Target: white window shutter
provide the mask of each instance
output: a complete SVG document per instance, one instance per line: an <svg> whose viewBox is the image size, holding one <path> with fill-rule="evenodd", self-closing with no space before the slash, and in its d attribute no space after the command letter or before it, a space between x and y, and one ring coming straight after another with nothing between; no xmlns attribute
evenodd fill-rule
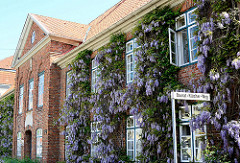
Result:
<svg viewBox="0 0 240 163"><path fill-rule="evenodd" d="M170 56L170 63L176 66L178 66L179 58L178 58L179 56L177 54L177 36L175 31L170 28L169 29L169 40Z"/></svg>

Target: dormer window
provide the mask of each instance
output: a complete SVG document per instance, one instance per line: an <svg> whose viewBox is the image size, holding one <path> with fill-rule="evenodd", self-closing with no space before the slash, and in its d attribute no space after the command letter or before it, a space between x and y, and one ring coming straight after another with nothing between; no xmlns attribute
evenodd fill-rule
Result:
<svg viewBox="0 0 240 163"><path fill-rule="evenodd" d="M35 31L33 31L31 41L31 43L34 43L36 34L35 35Z"/></svg>

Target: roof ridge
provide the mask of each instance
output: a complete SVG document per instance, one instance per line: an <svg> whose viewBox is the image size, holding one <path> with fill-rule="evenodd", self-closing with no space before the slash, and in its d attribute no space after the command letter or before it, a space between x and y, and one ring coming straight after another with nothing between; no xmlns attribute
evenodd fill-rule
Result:
<svg viewBox="0 0 240 163"><path fill-rule="evenodd" d="M112 9L112 11L108 14L106 15L108 15L114 11L119 5L120 7L120 4L123 4L121 3L127 0L120 0L120 1L111 7L101 14L91 21L88 25L89 25L97 19L102 16L104 15L102 14L104 14L108 11ZM102 21L102 20L106 18L106 16L103 16L105 17L101 19L101 20L96 23L96 24Z"/></svg>
<svg viewBox="0 0 240 163"><path fill-rule="evenodd" d="M79 24L87 26L90 26L88 24L84 24L72 21L68 20L66 20L58 18L47 16L36 14L32 13L28 13L30 14L43 17L54 19L58 19L57 20L69 22Z"/></svg>

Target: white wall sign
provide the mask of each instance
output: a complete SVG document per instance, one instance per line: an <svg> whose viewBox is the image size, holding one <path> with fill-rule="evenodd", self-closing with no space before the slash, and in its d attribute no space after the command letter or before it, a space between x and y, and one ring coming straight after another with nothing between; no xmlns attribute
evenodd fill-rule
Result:
<svg viewBox="0 0 240 163"><path fill-rule="evenodd" d="M181 92L171 92L171 97L172 99L181 100L190 100L205 101L210 101L210 94L206 93L197 93Z"/></svg>

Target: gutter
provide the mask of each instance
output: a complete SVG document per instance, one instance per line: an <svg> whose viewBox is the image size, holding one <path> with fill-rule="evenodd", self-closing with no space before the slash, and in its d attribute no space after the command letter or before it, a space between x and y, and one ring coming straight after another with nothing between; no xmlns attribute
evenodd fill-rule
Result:
<svg viewBox="0 0 240 163"><path fill-rule="evenodd" d="M66 67L66 65L72 61L76 56L78 52L86 49L96 44L102 40L106 39L107 38L114 33L121 31L121 29L118 29L120 25L126 23L126 25L122 27L126 27L128 24L136 22L139 19L146 14L158 7L163 6L171 5L171 7L175 6L185 1L186 0L181 0L177 1L173 0L152 0L152 1L141 7L136 10L122 19L117 22L108 28L101 32L96 35L80 45L62 57L52 62L58 65L62 68ZM133 19L130 23L126 21L130 20ZM139 14L139 13L143 13L144 14ZM105 44L107 43L106 41ZM94 50L96 49L91 49Z"/></svg>

